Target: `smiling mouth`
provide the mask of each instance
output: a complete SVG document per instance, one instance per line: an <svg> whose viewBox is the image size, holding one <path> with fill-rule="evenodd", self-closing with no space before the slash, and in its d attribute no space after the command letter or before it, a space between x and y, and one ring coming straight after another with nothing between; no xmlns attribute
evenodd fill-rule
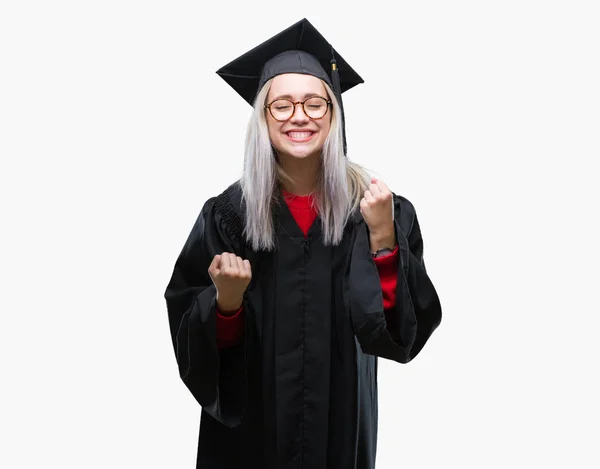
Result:
<svg viewBox="0 0 600 469"><path fill-rule="evenodd" d="M287 132L286 135L291 141L298 142L305 142L310 140L315 133L316 132L308 131L299 132L297 131L290 131L292 132Z"/></svg>

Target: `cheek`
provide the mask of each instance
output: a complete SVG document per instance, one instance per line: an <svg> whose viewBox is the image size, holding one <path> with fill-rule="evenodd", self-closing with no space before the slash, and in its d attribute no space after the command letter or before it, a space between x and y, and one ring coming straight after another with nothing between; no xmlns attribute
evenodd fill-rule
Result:
<svg viewBox="0 0 600 469"><path fill-rule="evenodd" d="M268 121L268 128L269 136L271 139L273 141L281 138L281 134L279 126L275 123Z"/></svg>
<svg viewBox="0 0 600 469"><path fill-rule="evenodd" d="M321 142L324 142L329 134L331 128L329 124L328 125L322 126L321 129L321 134L320 138Z"/></svg>

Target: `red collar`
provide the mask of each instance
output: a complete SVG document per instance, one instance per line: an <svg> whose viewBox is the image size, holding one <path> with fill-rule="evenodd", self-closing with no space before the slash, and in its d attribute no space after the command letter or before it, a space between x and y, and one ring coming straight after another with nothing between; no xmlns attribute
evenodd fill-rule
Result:
<svg viewBox="0 0 600 469"><path fill-rule="evenodd" d="M287 204L291 207L295 209L304 210L310 210L313 208L312 204L314 199L314 195L299 195L293 194L283 189L281 191Z"/></svg>

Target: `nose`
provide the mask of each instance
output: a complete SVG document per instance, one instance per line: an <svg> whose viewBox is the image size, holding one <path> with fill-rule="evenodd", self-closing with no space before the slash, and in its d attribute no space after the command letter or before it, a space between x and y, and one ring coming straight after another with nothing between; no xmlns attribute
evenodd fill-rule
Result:
<svg viewBox="0 0 600 469"><path fill-rule="evenodd" d="M291 122L304 122L309 120L309 118L304 112L303 107L301 103L296 103L294 106L294 111L292 116L290 119Z"/></svg>

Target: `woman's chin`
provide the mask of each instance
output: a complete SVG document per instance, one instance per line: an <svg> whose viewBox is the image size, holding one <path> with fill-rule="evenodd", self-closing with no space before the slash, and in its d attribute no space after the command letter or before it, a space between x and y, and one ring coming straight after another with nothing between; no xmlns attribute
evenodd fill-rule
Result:
<svg viewBox="0 0 600 469"><path fill-rule="evenodd" d="M284 153L293 158L302 159L307 158L317 153L316 148L312 145L308 146L296 145L288 146L284 149Z"/></svg>

